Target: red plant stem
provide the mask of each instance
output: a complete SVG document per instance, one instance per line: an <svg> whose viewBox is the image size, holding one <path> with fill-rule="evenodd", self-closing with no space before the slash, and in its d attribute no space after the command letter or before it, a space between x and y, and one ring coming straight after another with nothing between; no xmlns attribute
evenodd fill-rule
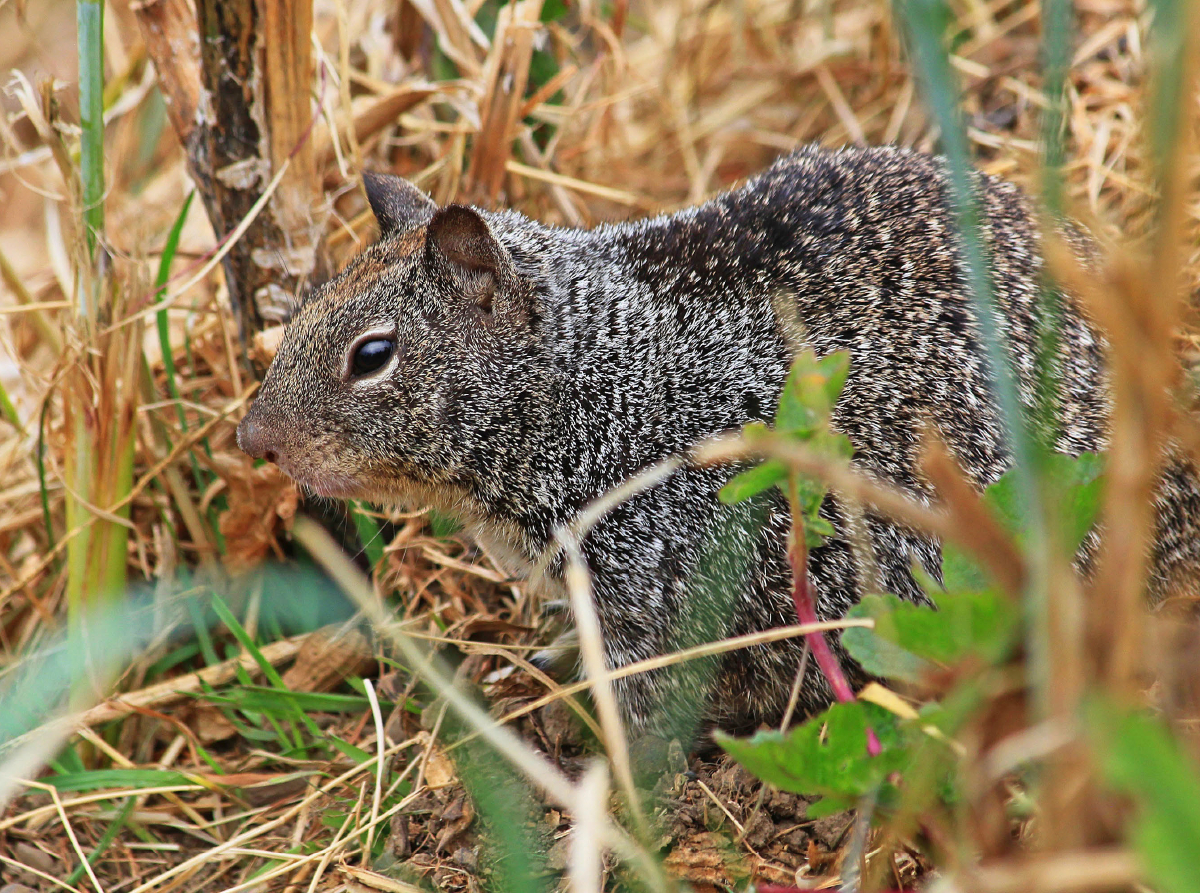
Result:
<svg viewBox="0 0 1200 893"><path fill-rule="evenodd" d="M800 624L818 623L814 596L807 572L808 553L803 526L803 517L797 504L793 501L793 524L789 555L793 573L793 599ZM812 653L830 685L837 700L842 703L853 702L856 697L823 633L818 631L805 635ZM883 749L873 729L867 726L867 751L872 756L878 756Z"/></svg>

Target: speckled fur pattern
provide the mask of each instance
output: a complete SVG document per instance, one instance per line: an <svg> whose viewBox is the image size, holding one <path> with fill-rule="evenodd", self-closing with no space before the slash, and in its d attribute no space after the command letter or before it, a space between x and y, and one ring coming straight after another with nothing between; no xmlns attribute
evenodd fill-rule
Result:
<svg viewBox="0 0 1200 893"><path fill-rule="evenodd" d="M315 492L413 506L431 504L460 517L520 572L537 562L555 530L586 504L649 465L713 435L772 416L798 338L822 355L848 347L852 370L832 421L854 444L856 466L929 502L935 495L916 467L922 436L936 431L978 487L997 480L1011 460L981 357L978 323L968 298L942 161L895 148L830 151L808 147L735 190L673 215L586 231L546 227L513 212L438 211L403 181L367 181L385 236L299 308L239 437ZM730 509L715 498L731 468L687 468L611 512L584 541L608 662L615 667L708 640L795 623L786 552L789 512L777 497ZM737 651L722 659L618 681L618 698L633 729L674 735L698 720L737 730L780 719L787 703L803 646L793 640ZM1023 400L1032 404L1040 265L1037 233L1026 201L1014 186L979 175L977 187L1002 323ZM1053 442L1066 454L1105 448L1108 402L1101 340L1067 300L1060 344L1063 396ZM1156 589L1196 579L1200 559L1200 497L1191 468L1171 468L1160 491ZM940 544L888 520L867 515L867 535L884 589L921 601L912 566L940 577ZM838 618L861 596L861 577L839 505L830 498L823 509L840 533L810 555L808 570L821 618ZM354 339L373 330L395 333L397 353L377 377L347 382L343 367ZM811 664L801 693L801 715L828 703L829 687Z"/></svg>

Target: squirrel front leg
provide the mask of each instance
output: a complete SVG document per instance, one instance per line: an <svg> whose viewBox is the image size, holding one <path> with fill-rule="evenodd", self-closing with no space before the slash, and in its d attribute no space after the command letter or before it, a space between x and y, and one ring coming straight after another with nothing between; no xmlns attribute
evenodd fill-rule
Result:
<svg viewBox="0 0 1200 893"><path fill-rule="evenodd" d="M610 670L724 639L740 624L763 542L763 513L753 506L725 507L716 502L714 482L705 480L710 474L684 473L655 490L638 496L617 509L586 537L583 550L591 577L592 598L601 630L606 662ZM612 684L631 738L650 733L689 746L710 723L721 694L715 690L724 662L721 657L710 656L677 660L664 667L624 676Z"/></svg>

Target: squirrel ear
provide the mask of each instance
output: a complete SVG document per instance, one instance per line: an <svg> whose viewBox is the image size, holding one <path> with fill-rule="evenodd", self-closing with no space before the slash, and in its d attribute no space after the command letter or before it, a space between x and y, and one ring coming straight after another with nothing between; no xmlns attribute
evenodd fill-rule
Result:
<svg viewBox="0 0 1200 893"><path fill-rule="evenodd" d="M488 224L476 210L462 205L451 205L437 211L428 224L426 243L431 262L439 266L448 266L450 274L457 280L456 286L460 291L473 294L479 304L485 309L491 309L491 297L499 285L515 284L516 272L509 253L494 236Z"/></svg>
<svg viewBox="0 0 1200 893"><path fill-rule="evenodd" d="M366 195L379 224L381 236L387 238L428 223L437 211L437 206L428 196L412 184L397 176L364 171L362 175Z"/></svg>
<svg viewBox="0 0 1200 893"><path fill-rule="evenodd" d="M474 270L484 271L489 270L499 275L502 262L506 260L504 249L496 240L485 220L474 209L461 205L451 205L437 211L429 222L427 230L427 243L430 248L452 263Z"/></svg>

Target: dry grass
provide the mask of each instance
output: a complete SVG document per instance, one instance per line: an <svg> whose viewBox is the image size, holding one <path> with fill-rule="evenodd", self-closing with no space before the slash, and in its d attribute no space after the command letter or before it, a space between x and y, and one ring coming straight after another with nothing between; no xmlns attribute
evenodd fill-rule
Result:
<svg viewBox="0 0 1200 893"><path fill-rule="evenodd" d="M335 268L374 236L354 174L365 166L407 175L437 199L510 206L547 222L583 226L685 206L739 180L799 143L895 143L935 151L939 134L917 93L889 4L875 0L617 3L611 11L579 0L566 17L543 26L537 1L504 7L490 43L469 22L478 1L317 0L314 82L294 84L278 130L308 148L273 153L281 204L295 214L298 194L315 194L329 263ZM277 737L248 735L251 722L283 704L223 709L184 693L247 687L270 666L290 665L281 682L294 692L325 692L372 668L372 649L357 637L326 635L277 640L251 656L223 633L209 655L172 653L178 642L160 642L122 671L120 695L34 740L42 749L72 732L74 769L161 769L168 785L65 793L38 783L0 814L0 876L35 888L109 891L406 889L420 879L446 890L478 889L480 829L454 766L436 738L440 704L396 673L388 698L424 708L425 713L311 710L322 730L352 746L339 751L319 742L281 758L281 741L325 741L288 717ZM179 11L177 3L116 3L108 11L108 248L128 293L118 327L135 317L148 321L143 353L152 377L137 414L133 488L101 516L128 509L130 578L158 588L160 613L181 610L168 582L187 567L194 585L223 591L253 634L262 605L261 589L227 580L288 549L298 496L273 467L255 468L233 443L233 429L253 391L216 257L222 249L197 201L187 218L165 302L157 304L149 282L167 232L191 187L176 133L199 92L184 63L162 72L163 109L147 53L160 55L145 17ZM0 168L0 267L7 294L0 309L0 384L17 412L0 425L0 673L7 674L65 623L69 527L65 489L64 376L81 348L71 322L74 185L64 181L74 100L72 5L60 2L0 5L0 69L23 72L5 101ZM400 593L406 631L466 655L457 675L484 684L493 709L572 777L586 769L586 735L570 714L529 708L556 686L526 663L538 614L527 592L469 544L434 534L423 516L397 516L373 583L378 594ZM1065 176L1070 213L1107 242L1128 247L1150 229L1155 191L1145 132L1147 18L1138 3L1081 0L1069 91ZM766 794L726 765L672 791L667 867L703 888L753 876L789 884L799 875L835 880L851 829L806 825L800 804ZM1039 189L1039 5L1031 0L966 0L953 4L962 32L955 57L972 147L981 168ZM1126 852L1093 859L1048 855L1036 865L1014 858L973 876L977 890L1083 889L1132 876ZM1183 728L1197 705L1192 664L1182 660L1195 634L1158 624L1161 666L1108 669L1120 686L1168 693ZM551 867L566 868L572 820L598 834L617 834L593 808L573 814L563 803L540 814L535 832L549 845ZM1147 351L1200 350L1200 340L1167 316L1148 329ZM1130 622L1099 633L1125 636L1122 653L1142 653L1141 607L1118 599L1112 609ZM358 856L367 840L384 840L383 858L408 864L406 882L370 872ZM169 342L184 412L178 414L151 316L168 306ZM912 885L925 866L900 846L879 876ZM1119 272L1084 293L1138 295L1146 271ZM1174 189L1178 229L1193 222L1198 209L1181 176ZM66 880L116 822L119 832L88 873ZM1125 592L1120 567L1104 565L1101 591ZM53 542L44 523L38 456L43 429L45 488ZM460 72L451 80L433 52L434 39ZM298 121L297 110L310 88L315 117ZM296 260L279 244L274 261L286 270ZM604 792L606 779L589 773L584 788ZM394 759L387 791L376 769ZM259 361L270 354L270 333L256 344ZM57 90L40 85L46 73L64 80ZM1125 461L1137 465L1139 443L1129 443Z"/></svg>

